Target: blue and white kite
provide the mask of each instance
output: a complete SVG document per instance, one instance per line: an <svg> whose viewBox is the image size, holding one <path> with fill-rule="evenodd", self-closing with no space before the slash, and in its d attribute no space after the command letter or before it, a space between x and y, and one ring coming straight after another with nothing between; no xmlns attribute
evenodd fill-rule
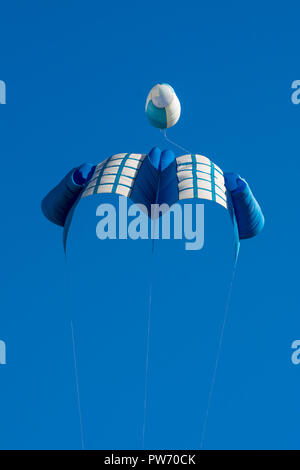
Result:
<svg viewBox="0 0 300 470"><path fill-rule="evenodd" d="M228 211L232 220L235 233L237 255L240 240L253 237L261 231L264 225L264 216L246 181L235 173L225 173L207 157L197 154L186 154L176 157L172 150L161 151L158 147L154 147L148 154L132 153L123 153L114 155L95 165L86 163L70 171L64 178L42 201L42 209L44 214L51 222L64 227L64 247L75 207L81 199L88 196L112 193L130 198L134 203L145 205L151 214L151 204L166 204L170 206L177 201L185 199L201 199L213 201L222 206ZM172 87L166 84L159 84L154 87L149 94L146 103L146 113L151 124L161 129L165 129L176 124L180 116L181 108L180 103Z"/></svg>

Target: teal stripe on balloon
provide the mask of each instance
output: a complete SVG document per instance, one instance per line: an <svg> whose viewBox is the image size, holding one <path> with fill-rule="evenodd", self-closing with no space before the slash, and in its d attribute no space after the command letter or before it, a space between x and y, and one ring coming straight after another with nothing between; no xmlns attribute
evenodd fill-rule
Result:
<svg viewBox="0 0 300 470"><path fill-rule="evenodd" d="M150 122L153 126L158 128L163 129L167 128L167 114L165 109L163 108L158 108L153 104L151 100L150 100L147 106L146 114Z"/></svg>

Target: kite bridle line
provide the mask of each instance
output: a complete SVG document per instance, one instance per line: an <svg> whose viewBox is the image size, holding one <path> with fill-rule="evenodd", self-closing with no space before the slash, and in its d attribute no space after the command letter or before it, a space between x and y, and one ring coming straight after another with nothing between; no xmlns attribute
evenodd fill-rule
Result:
<svg viewBox="0 0 300 470"><path fill-rule="evenodd" d="M181 146L175 142L171 140L167 137L167 130L165 129L160 129L161 133L162 133L165 140L173 145L177 147L185 152L189 153L187 154L191 154L194 153L185 148Z"/></svg>
<svg viewBox="0 0 300 470"><path fill-rule="evenodd" d="M156 217L156 211L154 214L154 219L152 229L152 244L151 259L150 270L149 293L148 313L147 338L146 354L145 375L144 401L144 413L142 435L142 448L144 451L145 445L145 438L146 422L147 408L148 386L149 367L150 349L150 334L151 322L152 300L153 276L154 254L155 239L154 237L155 233ZM160 173L159 176L156 194L155 203L155 211L157 207L160 186Z"/></svg>
<svg viewBox="0 0 300 470"><path fill-rule="evenodd" d="M152 235L151 266L150 270L149 293L147 332L145 375L144 400L144 413L142 433L142 448L144 451L145 445L145 437L147 412L148 390L149 367L150 353L150 336L151 324L152 302L153 280L154 249L155 243L155 237L154 239L156 220L156 213L155 215L152 228L153 237ZM219 341L215 363L210 387L207 405L201 434L200 449L202 449L205 437L209 413L211 406L212 399L215 387L216 377L220 359L225 329L227 322L228 316L232 293L233 284L236 271L238 256L236 256L235 262L233 267L232 276L228 291L223 321ZM81 440L81 446L83 450L85 446L80 396L76 347L73 321L71 319L71 327L73 351L74 367L78 410L80 426ZM179 145L167 137L166 130L161 130L161 131L165 140L175 146L186 152L192 154L189 150ZM160 173L159 175L155 203L155 207L157 207L160 185ZM67 263L67 256L66 258L66 265Z"/></svg>
<svg viewBox="0 0 300 470"><path fill-rule="evenodd" d="M225 329L227 323L232 294L233 286L234 281L237 267L238 255L237 253L234 264L232 274L231 280L229 285L225 307L224 316L221 330L220 334L219 341L216 358L214 366L212 378L210 386L209 395L203 423L201 437L200 446L200 450L204 449L203 448L204 441L207 427L209 411L211 406L212 399L215 387L216 377L220 359L223 342Z"/></svg>
<svg viewBox="0 0 300 470"><path fill-rule="evenodd" d="M215 363L214 366L212 378L210 386L208 400L203 423L201 435L200 448L201 450L203 447L211 404L215 386L216 379L223 343L225 328L227 323L233 287L236 271L239 251L236 252L231 279L228 290L223 320L219 340ZM149 297L148 320L147 345L146 364L145 389L144 410L143 437L142 439L143 443L142 448L144 451L146 421L147 401L148 376L149 368L150 331L152 299L153 258L154 252L154 237L152 240L152 248L151 271L150 276ZM164 139L168 142L182 150L192 155L192 152L173 141L167 137L167 129L160 129ZM156 196L156 205L157 203L159 189L159 183ZM156 219L154 219L153 234L155 230L155 223Z"/></svg>
<svg viewBox="0 0 300 470"><path fill-rule="evenodd" d="M79 378L77 362L76 344L75 337L74 329L73 320L70 320L71 332L72 341L73 357L74 364L75 384L77 398L77 402L79 421L80 429L81 445L81 449L84 450L85 448L85 443L83 425L82 413L80 396L79 383ZM67 278L67 289L70 293L69 279L68 274L68 264L66 252L65 253L65 259Z"/></svg>
<svg viewBox="0 0 300 470"><path fill-rule="evenodd" d="M73 353L74 364L75 380L76 387L77 399L79 418L80 423L81 441L81 445L83 451L84 449L84 437L83 426L82 415L80 397L79 385L78 370L77 363L76 350L75 339L73 322L71 319L71 331L72 335Z"/></svg>

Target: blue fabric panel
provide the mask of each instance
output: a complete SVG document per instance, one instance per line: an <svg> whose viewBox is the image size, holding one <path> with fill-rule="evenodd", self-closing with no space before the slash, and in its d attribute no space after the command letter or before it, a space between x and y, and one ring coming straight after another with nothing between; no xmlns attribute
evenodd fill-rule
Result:
<svg viewBox="0 0 300 470"><path fill-rule="evenodd" d="M67 216L70 210L76 201L82 190L82 188L85 186L76 184L73 179L73 175L77 168L74 168L67 174L59 184L48 193L42 201L41 207L43 212L47 219L56 224L62 226L64 226Z"/></svg>
<svg viewBox="0 0 300 470"><path fill-rule="evenodd" d="M263 230L264 222L264 217L260 207L253 195L248 184L244 180L240 179L238 182L238 187L234 190L230 192L232 203L234 210L237 223L240 240L254 237Z"/></svg>
<svg viewBox="0 0 300 470"><path fill-rule="evenodd" d="M176 162L174 159L171 164L161 173L160 180L160 186L158 199L158 203L161 204L165 203L170 206L176 202L179 198L178 184L177 175L177 167Z"/></svg>
<svg viewBox="0 0 300 470"><path fill-rule="evenodd" d="M160 170L163 171L175 160L175 155L173 151L171 150L165 150L161 152L160 166Z"/></svg>
<svg viewBox="0 0 300 470"><path fill-rule="evenodd" d="M224 174L224 175L226 187L230 192L236 189L237 189L239 180L242 180L239 174L235 173L228 173L228 172Z"/></svg>
<svg viewBox="0 0 300 470"><path fill-rule="evenodd" d="M236 263L238 258L240 247L240 239L238 225L237 221L230 191L228 191L227 194L227 201L228 209L231 219L233 226L234 243L235 263Z"/></svg>
<svg viewBox="0 0 300 470"><path fill-rule="evenodd" d="M148 155L148 157L153 167L159 170L160 168L161 151L159 147L155 147L153 148L152 148Z"/></svg>
<svg viewBox="0 0 300 470"><path fill-rule="evenodd" d="M85 163L82 165L77 169L75 171L73 175L73 181L78 185L82 185L87 183L91 178L93 174L96 166L90 163Z"/></svg>
<svg viewBox="0 0 300 470"><path fill-rule="evenodd" d="M156 195L158 186L159 176L159 170L154 167L148 157L146 157L143 162L139 170L131 193L130 198L135 204L142 203L147 207L149 215L151 212L151 204L153 204L156 199Z"/></svg>

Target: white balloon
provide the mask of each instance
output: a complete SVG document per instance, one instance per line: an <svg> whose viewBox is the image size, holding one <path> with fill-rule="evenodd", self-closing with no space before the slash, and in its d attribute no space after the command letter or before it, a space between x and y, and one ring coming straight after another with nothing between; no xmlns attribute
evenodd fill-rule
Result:
<svg viewBox="0 0 300 470"><path fill-rule="evenodd" d="M180 116L181 112L181 106L179 101L173 89L170 85L166 84L158 84L153 87L148 95L146 103L146 113L151 124L156 127L162 129L171 127L176 124Z"/></svg>

